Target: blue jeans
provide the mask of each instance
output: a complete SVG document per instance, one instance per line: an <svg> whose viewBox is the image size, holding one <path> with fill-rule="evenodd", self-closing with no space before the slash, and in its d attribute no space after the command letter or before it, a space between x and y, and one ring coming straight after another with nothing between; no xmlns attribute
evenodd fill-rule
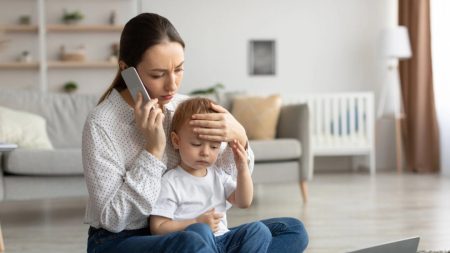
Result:
<svg viewBox="0 0 450 253"><path fill-rule="evenodd" d="M309 240L307 232L302 222L297 219L288 217L281 218L273 218L260 221L268 227L272 234L272 240L267 252L274 253L303 252L306 248L308 244Z"/></svg>
<svg viewBox="0 0 450 253"><path fill-rule="evenodd" d="M163 253L165 252L170 253L174 252L189 253L194 253L198 252L203 253L211 253L216 251L204 240L210 239L210 235L206 238L202 238L202 234L210 227L205 224L198 225L194 224L189 227L184 231L171 233L166 235L150 235L149 228L146 228L134 230L127 230L117 233L110 232L102 228L96 229L91 227L89 230L87 253L94 253ZM201 230L197 232L198 228Z"/></svg>
<svg viewBox="0 0 450 253"><path fill-rule="evenodd" d="M215 237L215 241L217 253L237 253L241 252L250 253L266 253L272 239L271 231L261 222L252 222L230 229L230 231L220 236Z"/></svg>
<svg viewBox="0 0 450 253"><path fill-rule="evenodd" d="M263 220L256 222L241 225L230 229L230 231L223 235L215 238L208 226L196 227L196 224L190 226L190 228L195 228L195 232L200 234L210 246L210 248L215 248L217 253L246 252L290 253L291 252L299 253L305 250L309 242L308 235L302 222L294 218L285 217L283 218L275 218ZM268 241L270 243L267 248Z"/></svg>
<svg viewBox="0 0 450 253"><path fill-rule="evenodd" d="M251 249L258 248L259 244L251 245L251 240L247 244L240 241L241 239L256 237L262 233L265 239L267 236L267 230L261 226L261 223L267 227L272 235L272 239L266 252L272 253L285 252L302 252L306 249L308 242L308 236L303 224L298 220L294 218L275 218L254 222L258 225L249 225L254 223L245 224L231 229L225 236L230 233L228 240L220 237L215 238L208 226L204 224L194 224L186 228L186 231L172 233L162 236L155 236L149 235L149 229L127 230L117 233L112 233L102 229L90 229L88 241L88 253L119 252L139 252L143 253L162 252L198 252L202 253L209 252L240 252L251 252L244 249Z"/></svg>

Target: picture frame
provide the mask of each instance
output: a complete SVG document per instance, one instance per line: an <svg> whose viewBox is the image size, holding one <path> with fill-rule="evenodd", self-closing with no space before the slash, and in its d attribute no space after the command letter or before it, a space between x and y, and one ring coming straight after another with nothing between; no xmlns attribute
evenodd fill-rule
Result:
<svg viewBox="0 0 450 253"><path fill-rule="evenodd" d="M268 76L276 74L276 44L275 40L250 40L249 45L249 74L257 76L260 75L264 75Z"/></svg>

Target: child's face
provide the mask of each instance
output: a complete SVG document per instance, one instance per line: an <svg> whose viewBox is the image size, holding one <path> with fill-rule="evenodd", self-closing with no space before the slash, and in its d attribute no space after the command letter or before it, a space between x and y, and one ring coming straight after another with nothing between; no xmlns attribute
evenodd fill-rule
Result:
<svg viewBox="0 0 450 253"><path fill-rule="evenodd" d="M197 134L193 133L193 128L188 124L186 122L178 133L171 132L172 143L174 147L179 150L180 155L181 159L181 167L188 171L188 172L196 170L204 170L214 164L217 158L220 148L221 142L206 141L198 138Z"/></svg>

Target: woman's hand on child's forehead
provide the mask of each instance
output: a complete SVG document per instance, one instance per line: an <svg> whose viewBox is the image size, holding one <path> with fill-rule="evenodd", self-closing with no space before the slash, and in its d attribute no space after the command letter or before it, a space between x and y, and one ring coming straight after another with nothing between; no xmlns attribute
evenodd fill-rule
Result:
<svg viewBox="0 0 450 253"><path fill-rule="evenodd" d="M220 147L222 144L222 142L218 141L212 141L201 139L197 134L194 139L191 140L192 143L195 143L200 145L203 144L207 144L211 146L218 147Z"/></svg>

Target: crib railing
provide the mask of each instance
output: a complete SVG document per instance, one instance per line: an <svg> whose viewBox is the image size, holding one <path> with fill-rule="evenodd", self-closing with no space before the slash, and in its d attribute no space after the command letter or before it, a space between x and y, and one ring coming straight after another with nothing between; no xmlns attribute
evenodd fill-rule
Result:
<svg viewBox="0 0 450 253"><path fill-rule="evenodd" d="M305 102L309 104L312 133L313 151L314 156L367 155L367 164L371 173L375 173L375 158L374 135L374 102L373 93L367 92L355 92L353 93L313 94L303 96L295 98L292 97L285 99L285 103Z"/></svg>

